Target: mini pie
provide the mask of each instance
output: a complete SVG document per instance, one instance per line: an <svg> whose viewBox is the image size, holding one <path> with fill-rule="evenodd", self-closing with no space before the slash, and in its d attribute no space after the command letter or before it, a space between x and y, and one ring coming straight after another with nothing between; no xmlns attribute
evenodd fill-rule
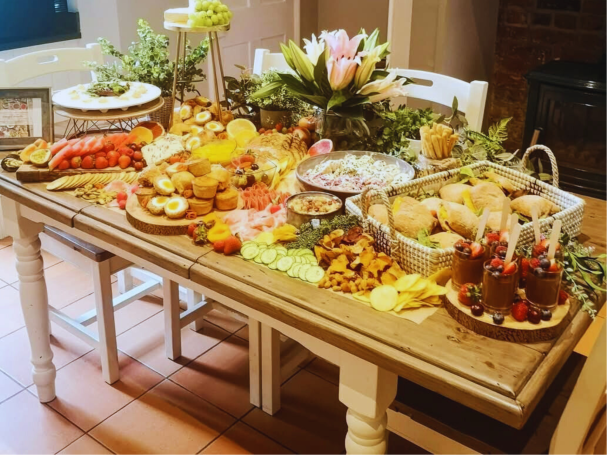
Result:
<svg viewBox="0 0 607 455"><path fill-rule="evenodd" d="M197 198L206 199L211 199L215 197L219 183L217 180L209 176L196 177L192 182L192 186L194 194Z"/></svg>
<svg viewBox="0 0 607 455"><path fill-rule="evenodd" d="M222 192L218 192L215 197L215 205L217 209L223 211L232 210L237 207L238 199L238 192L235 187L230 187Z"/></svg>
<svg viewBox="0 0 607 455"><path fill-rule="evenodd" d="M210 213L213 208L214 202L214 198L208 199L192 198L188 200L190 209L195 211L197 215L201 216Z"/></svg>

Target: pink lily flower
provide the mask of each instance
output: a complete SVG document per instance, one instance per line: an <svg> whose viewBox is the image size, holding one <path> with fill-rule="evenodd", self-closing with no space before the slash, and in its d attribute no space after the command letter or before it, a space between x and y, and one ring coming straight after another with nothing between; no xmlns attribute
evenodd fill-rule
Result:
<svg viewBox="0 0 607 455"><path fill-rule="evenodd" d="M344 29L331 32L323 31L320 37L326 42L326 50L329 56L326 62L330 86L335 91L341 90L347 87L352 81L361 62L361 53L357 53L361 41L366 35L360 34L350 39Z"/></svg>

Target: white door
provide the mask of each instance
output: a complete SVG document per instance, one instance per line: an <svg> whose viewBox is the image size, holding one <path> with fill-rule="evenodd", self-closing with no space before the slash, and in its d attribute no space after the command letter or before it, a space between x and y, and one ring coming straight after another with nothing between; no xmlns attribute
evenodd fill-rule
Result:
<svg viewBox="0 0 607 455"><path fill-rule="evenodd" d="M224 71L225 75L238 76L241 71L233 65L238 64L252 69L255 49L264 47L272 52L280 52L279 43L284 42L294 38L294 27L296 16L294 10L294 3L300 3L296 0L224 0L225 4L229 6L234 15L232 19L230 31L219 34L219 39ZM213 93L211 60L209 55L209 64L208 75L210 94Z"/></svg>

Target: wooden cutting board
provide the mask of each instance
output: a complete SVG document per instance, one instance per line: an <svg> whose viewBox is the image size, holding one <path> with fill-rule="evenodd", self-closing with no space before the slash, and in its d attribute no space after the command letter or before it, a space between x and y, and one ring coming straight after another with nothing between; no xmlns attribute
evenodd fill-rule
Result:
<svg viewBox="0 0 607 455"><path fill-rule="evenodd" d="M196 220L178 219L170 219L164 215L159 216L153 215L147 210L141 207L136 196L132 195L127 199L126 212L126 217L130 224L140 231L150 234L161 235L182 235L187 234L188 226Z"/></svg>
<svg viewBox="0 0 607 455"><path fill-rule="evenodd" d="M23 183L51 182L65 176L84 174L91 173L91 174L102 173L112 173L133 172L136 170L132 167L122 169L118 167L110 167L103 169L69 169L60 171L56 170L51 171L47 168L39 168L30 164L24 164L16 171L16 178Z"/></svg>

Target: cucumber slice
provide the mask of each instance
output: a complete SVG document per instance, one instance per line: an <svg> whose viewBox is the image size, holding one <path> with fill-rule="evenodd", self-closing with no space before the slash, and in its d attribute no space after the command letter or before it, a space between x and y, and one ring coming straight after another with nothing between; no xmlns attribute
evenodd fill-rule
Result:
<svg viewBox="0 0 607 455"><path fill-rule="evenodd" d="M275 249L274 249L269 248L261 252L261 259L262 263L267 265L275 261L277 257L277 253Z"/></svg>
<svg viewBox="0 0 607 455"><path fill-rule="evenodd" d="M269 264L268 263L268 268L272 270L277 270L277 263L280 258L279 256L276 260Z"/></svg>
<svg viewBox="0 0 607 455"><path fill-rule="evenodd" d="M319 266L312 266L308 269L307 269L305 278L307 282L313 283L317 283L321 281L325 274L325 271Z"/></svg>
<svg viewBox="0 0 607 455"><path fill-rule="evenodd" d="M276 247L277 252L281 253L286 256L288 252L288 251L285 247L279 246Z"/></svg>
<svg viewBox="0 0 607 455"><path fill-rule="evenodd" d="M312 265L318 265L318 263L316 257L308 255L302 257L306 260L307 260L308 263Z"/></svg>
<svg viewBox="0 0 607 455"><path fill-rule="evenodd" d="M264 250L260 250L257 256L253 259L255 263L262 264L261 256Z"/></svg>
<svg viewBox="0 0 607 455"><path fill-rule="evenodd" d="M298 256L293 256L293 257L295 261L295 263L299 264L303 263L302 259Z"/></svg>
<svg viewBox="0 0 607 455"><path fill-rule="evenodd" d="M296 251L295 249L289 249L291 250L287 250L287 256L294 256Z"/></svg>
<svg viewBox="0 0 607 455"><path fill-rule="evenodd" d="M241 254L245 260L251 260L255 258L259 253L261 251L256 247L258 246L251 245L246 248L241 249Z"/></svg>
<svg viewBox="0 0 607 455"><path fill-rule="evenodd" d="M299 270L301 268L302 264L294 264L287 274L292 277L297 279Z"/></svg>
<svg viewBox="0 0 607 455"><path fill-rule="evenodd" d="M256 242L252 241L247 241L242 243L241 249L244 249L250 246L256 246L257 248L258 244Z"/></svg>
<svg viewBox="0 0 607 455"><path fill-rule="evenodd" d="M302 264L298 270L298 276L302 281L306 281L306 274L310 267L312 267L312 265L308 264Z"/></svg>
<svg viewBox="0 0 607 455"><path fill-rule="evenodd" d="M278 260L277 265L277 269L283 272L285 272L291 268L295 262L293 258L289 256L286 256Z"/></svg>

